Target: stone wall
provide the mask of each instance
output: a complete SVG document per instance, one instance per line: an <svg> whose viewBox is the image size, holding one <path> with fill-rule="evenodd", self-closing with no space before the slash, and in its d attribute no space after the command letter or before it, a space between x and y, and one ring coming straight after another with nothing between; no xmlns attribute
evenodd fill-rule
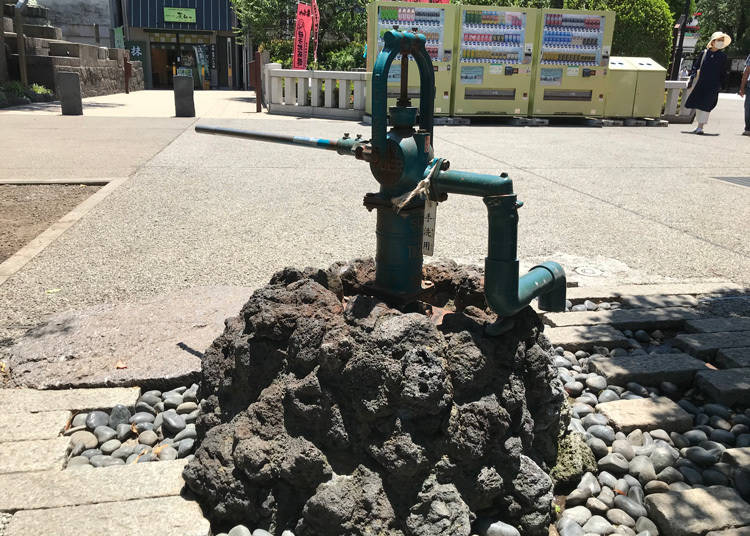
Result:
<svg viewBox="0 0 750 536"><path fill-rule="evenodd" d="M76 67L72 68L68 67L55 70L78 72L81 79L81 89L83 98L124 92L124 68L114 60L100 60L100 64L105 63L107 65ZM134 62L129 87L130 91L144 90L144 78L141 62Z"/></svg>
<svg viewBox="0 0 750 536"><path fill-rule="evenodd" d="M122 60L114 59L99 59L95 63L82 66L79 58L40 56L31 56L27 58L29 83L38 83L54 91L56 90L55 76L58 71L78 72L80 76L82 97L87 97L124 92L124 70ZM130 80L130 91L144 90L144 81L143 70L141 62L132 62L132 76ZM11 73L17 73L17 62L14 58L10 68Z"/></svg>
<svg viewBox="0 0 750 536"><path fill-rule="evenodd" d="M110 37L111 23L110 0L57 0L51 1L47 0L44 4L48 8L50 25L62 28L63 39L70 41L97 45L94 33L94 24L99 24L100 46L111 46Z"/></svg>

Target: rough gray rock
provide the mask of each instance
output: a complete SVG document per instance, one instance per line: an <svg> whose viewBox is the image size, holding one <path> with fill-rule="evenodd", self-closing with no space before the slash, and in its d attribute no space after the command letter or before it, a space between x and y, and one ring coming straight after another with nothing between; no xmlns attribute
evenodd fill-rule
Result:
<svg viewBox="0 0 750 536"><path fill-rule="evenodd" d="M241 523L279 533L288 528L297 536L363 534L468 536L477 514L514 525L526 536L545 535L551 519L552 483L547 471L557 463L560 431L567 429L567 416L560 416L566 393L552 365L551 348L537 315L529 307L515 316L513 328L499 337L485 335L485 326L496 319L484 306L481 271L448 263L425 266L424 276L434 283L432 318L420 310L405 313L364 292L375 271L373 261L358 261L321 270L288 268L274 275L270 284L256 291L237 317L227 319L225 331L205 353L202 362L202 412L195 424L200 447L184 471L186 483L197 496L217 531Z"/></svg>

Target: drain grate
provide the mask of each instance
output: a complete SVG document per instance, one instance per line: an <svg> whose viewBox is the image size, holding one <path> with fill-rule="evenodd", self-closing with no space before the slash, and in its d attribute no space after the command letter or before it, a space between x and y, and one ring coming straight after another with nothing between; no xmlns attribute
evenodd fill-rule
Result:
<svg viewBox="0 0 750 536"><path fill-rule="evenodd" d="M750 177L712 177L715 179L734 184L741 186L750 187Z"/></svg>

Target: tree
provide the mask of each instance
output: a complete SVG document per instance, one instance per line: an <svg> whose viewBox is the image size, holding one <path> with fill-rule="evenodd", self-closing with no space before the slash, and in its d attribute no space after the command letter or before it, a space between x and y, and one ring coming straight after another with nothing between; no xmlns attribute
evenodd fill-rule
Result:
<svg viewBox="0 0 750 536"><path fill-rule="evenodd" d="M566 7L572 9L603 10L611 10L616 12L616 18L612 49L612 55L644 57L649 57L666 67L669 63L672 44L672 33L673 19L668 5L665 0L566 0Z"/></svg>
<svg viewBox="0 0 750 536"><path fill-rule="evenodd" d="M684 14L685 6L685 0L667 0L667 3L672 14L673 20L677 21L680 16ZM695 0L690 0L690 8L689 12L692 16L696 11L696 4ZM690 21L688 19L688 24Z"/></svg>
<svg viewBox="0 0 750 536"><path fill-rule="evenodd" d="M231 0L243 28L249 29L255 43L263 44L280 39L291 39L295 24L297 0ZM368 0L320 0L318 3L320 14L319 41L329 40L346 41L364 41L366 32L367 20L365 8Z"/></svg>
<svg viewBox="0 0 750 536"><path fill-rule="evenodd" d="M700 39L698 45L701 49L706 45L712 33L716 31L722 31L731 36L733 40L731 48L737 55L744 55L750 48L750 33L747 28L750 23L750 0L698 0L697 9L701 14L700 19Z"/></svg>
<svg viewBox="0 0 750 536"><path fill-rule="evenodd" d="M249 31L256 44L266 43L273 39L291 38L296 14L296 1L288 0L231 0L242 28Z"/></svg>

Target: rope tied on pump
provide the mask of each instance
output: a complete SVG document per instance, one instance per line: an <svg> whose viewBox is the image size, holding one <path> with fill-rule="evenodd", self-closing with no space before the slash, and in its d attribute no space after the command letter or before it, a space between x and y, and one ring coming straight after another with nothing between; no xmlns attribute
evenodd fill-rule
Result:
<svg viewBox="0 0 750 536"><path fill-rule="evenodd" d="M423 195L427 198L429 198L429 190L431 181L442 167L443 159L439 158L436 158L431 162L429 171L424 179L420 181L412 191L393 198L391 200L397 214L410 202L419 195Z"/></svg>

